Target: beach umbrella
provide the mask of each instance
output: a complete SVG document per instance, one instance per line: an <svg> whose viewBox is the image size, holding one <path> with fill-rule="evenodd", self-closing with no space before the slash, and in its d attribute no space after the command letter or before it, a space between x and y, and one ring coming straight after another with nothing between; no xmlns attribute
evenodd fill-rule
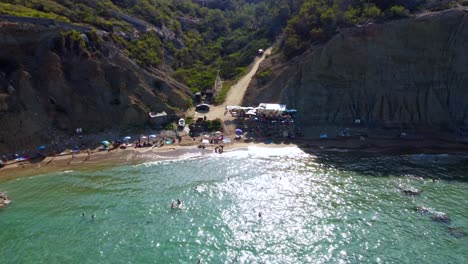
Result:
<svg viewBox="0 0 468 264"><path fill-rule="evenodd" d="M157 138L157 136L155 135L149 135L149 138Z"/></svg>
<svg viewBox="0 0 468 264"><path fill-rule="evenodd" d="M47 148L43 145L42 145L37 148L40 150L44 150Z"/></svg>
<svg viewBox="0 0 468 264"><path fill-rule="evenodd" d="M141 136L140 139L146 140L148 138L145 136Z"/></svg>
<svg viewBox="0 0 468 264"><path fill-rule="evenodd" d="M108 141L102 141L101 144L105 146L108 146L112 144Z"/></svg>
<svg viewBox="0 0 468 264"><path fill-rule="evenodd" d="M235 131L236 135L242 135L243 131L240 129L236 129Z"/></svg>
<svg viewBox="0 0 468 264"><path fill-rule="evenodd" d="M220 131L216 131L215 134L216 135L222 134L222 132Z"/></svg>
<svg viewBox="0 0 468 264"><path fill-rule="evenodd" d="M128 141L132 138L129 136L127 136L123 138L123 141Z"/></svg>

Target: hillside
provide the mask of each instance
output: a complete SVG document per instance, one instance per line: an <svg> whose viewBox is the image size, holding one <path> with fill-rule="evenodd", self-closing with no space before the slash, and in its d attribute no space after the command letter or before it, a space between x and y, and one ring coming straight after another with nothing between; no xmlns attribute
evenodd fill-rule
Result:
<svg viewBox="0 0 468 264"><path fill-rule="evenodd" d="M463 31L449 14L426 26L411 26L429 10L436 11L467 4L465 0L456 1L416 0L407 1L397 0L378 1L342 0L329 1L317 0L205 0L201 1L181 0L33 0L2 0L0 4L0 141L1 150L12 151L45 143L59 137L67 137L79 126L90 132L143 127L148 126L148 113L165 111L175 118L191 106L193 93L212 88L218 72L223 79L235 79L245 72L259 48L266 48L276 42L277 46L261 68L247 94L246 103L264 101L283 101L302 111L313 113L313 117L302 120L305 126L320 124L343 124L359 116L371 125L400 126L452 129L466 125L464 105L455 99L465 96L459 91L466 81L457 73L463 69L464 48L460 46L466 38ZM448 55L462 58L460 62L454 59L448 61ZM424 78L437 78L433 83ZM460 31L446 35L456 29Z"/></svg>
<svg viewBox="0 0 468 264"><path fill-rule="evenodd" d="M244 100L245 104L252 105L265 101L286 103L289 107L298 109L302 114L298 117L308 136L315 137L328 126L343 127L355 127L354 123L355 119L361 119L361 127L389 130L394 128L398 131L415 130L425 133L449 132L458 137L458 132L468 126L468 77L468 51L465 47L468 39L468 13L464 10L456 9L442 12L430 13L383 24L369 24L365 26L343 29L324 44L310 45L306 52L292 60L285 61L279 53L267 59L251 84ZM329 133L337 133L335 129Z"/></svg>
<svg viewBox="0 0 468 264"><path fill-rule="evenodd" d="M128 0L108 1L42 0L32 1L11 0L0 2L0 122L2 126L0 133L0 149L6 152L28 149L34 149L37 145L69 137L78 126L88 133L144 127L148 125L148 113L165 111L174 118L182 114L191 104L193 92L211 88L218 71L225 78L239 75L251 61L258 47L268 46L286 22L289 14L280 15L281 1L210 1Z"/></svg>
<svg viewBox="0 0 468 264"><path fill-rule="evenodd" d="M189 86L192 91L204 90L212 86L219 68L223 77L229 78L240 74L251 61L259 47L265 47L271 44L290 16L289 5L291 1L281 0L258 1L238 0L234 1L148 0L112 0L94 1L60 0L56 1L44 0L29 1L9 0L0 2L0 14L27 17L49 18L78 25L83 25L105 33L107 39L140 65L164 69L169 74Z"/></svg>

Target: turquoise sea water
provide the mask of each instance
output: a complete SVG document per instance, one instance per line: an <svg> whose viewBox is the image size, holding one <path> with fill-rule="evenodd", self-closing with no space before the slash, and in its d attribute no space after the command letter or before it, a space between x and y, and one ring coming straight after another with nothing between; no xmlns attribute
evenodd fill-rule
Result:
<svg viewBox="0 0 468 264"><path fill-rule="evenodd" d="M0 190L5 191L14 202L7 208L0 209L0 263L197 263L198 259L203 263L468 263L468 236L461 237L463 230L468 231L468 163L465 157L442 155L421 155L381 156L372 154L332 153L308 155L295 148L273 149L252 148L248 151L228 152L180 160L156 162L97 170L69 171L0 181ZM435 212L446 213L451 219L450 223L435 222L430 218ZM401 195L401 188L423 191L420 196L412 197ZM182 210L170 209L171 201L180 198L183 202ZM442 177L441 182L433 183L428 177ZM427 207L428 213L417 212L416 207Z"/></svg>

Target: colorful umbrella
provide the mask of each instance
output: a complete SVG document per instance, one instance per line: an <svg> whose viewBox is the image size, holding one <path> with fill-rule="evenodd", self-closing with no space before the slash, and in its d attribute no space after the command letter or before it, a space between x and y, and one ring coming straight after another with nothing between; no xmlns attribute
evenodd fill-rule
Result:
<svg viewBox="0 0 468 264"><path fill-rule="evenodd" d="M157 138L157 136L155 135L149 135L149 138Z"/></svg>
<svg viewBox="0 0 468 264"><path fill-rule="evenodd" d="M37 148L40 150L44 150L47 148L43 145L42 145Z"/></svg>
<svg viewBox="0 0 468 264"><path fill-rule="evenodd" d="M242 135L243 131L240 129L236 129L235 132L237 135Z"/></svg>
<svg viewBox="0 0 468 264"><path fill-rule="evenodd" d="M102 141L101 144L105 146L108 146L112 144L108 141Z"/></svg>
<svg viewBox="0 0 468 264"><path fill-rule="evenodd" d="M128 141L132 138L129 136L127 136L123 138L123 141Z"/></svg>

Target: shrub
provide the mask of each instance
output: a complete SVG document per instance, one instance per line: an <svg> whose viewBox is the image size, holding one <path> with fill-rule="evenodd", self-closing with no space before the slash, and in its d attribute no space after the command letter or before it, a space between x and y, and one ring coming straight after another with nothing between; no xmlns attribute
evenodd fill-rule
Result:
<svg viewBox="0 0 468 264"><path fill-rule="evenodd" d="M222 123L220 119L218 118L214 120L207 120L206 122L206 126L208 131L220 131L222 128Z"/></svg>
<svg viewBox="0 0 468 264"><path fill-rule="evenodd" d="M450 0L447 0L445 1L438 2L433 5L429 7L429 10L434 11L440 11L444 10L449 9L456 6L458 2Z"/></svg>
<svg viewBox="0 0 468 264"><path fill-rule="evenodd" d="M370 6L364 9L363 14L364 12L364 17L365 17L372 20L378 19L382 17L382 12L377 6L373 5Z"/></svg>
<svg viewBox="0 0 468 264"><path fill-rule="evenodd" d="M215 99L215 104L218 105L224 103L225 100L228 92L230 89L230 87L236 82L233 80L226 80L228 81L223 81L221 90L217 95Z"/></svg>
<svg viewBox="0 0 468 264"><path fill-rule="evenodd" d="M272 79L272 72L270 70L266 70L257 74L257 78L261 86L265 84Z"/></svg>
<svg viewBox="0 0 468 264"><path fill-rule="evenodd" d="M393 6L387 11L388 17L393 18L401 18L408 17L409 15L409 10L401 6Z"/></svg>

